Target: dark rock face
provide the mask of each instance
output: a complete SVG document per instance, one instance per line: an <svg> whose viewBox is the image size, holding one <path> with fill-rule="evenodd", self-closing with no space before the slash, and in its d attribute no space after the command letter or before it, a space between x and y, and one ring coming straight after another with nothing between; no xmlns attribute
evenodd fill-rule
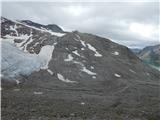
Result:
<svg viewBox="0 0 160 120"><path fill-rule="evenodd" d="M26 50L32 53L30 50L37 42L41 43L39 47L35 47L33 52L38 54L42 46L55 44L53 53L47 69L42 70L35 72L28 76L23 76L19 78L20 84L16 85L10 85L14 87L9 87L5 81L4 87L2 91L2 118L5 120L11 119L42 120L52 120L56 119L65 120L69 120L73 119L78 120L100 120L104 119L117 120L148 120L151 118L158 120L159 114L159 110L158 106L159 102L160 73L146 65L126 47L113 42L105 38L85 33L81 33L77 31L67 33L63 36L59 37L46 32L41 32L32 28L6 20L6 21L2 23L2 37L12 33L4 28L14 25L21 26L21 31L17 29L18 33L25 32L29 34L32 29L32 37L33 41L28 45ZM15 42L19 42L16 39Z"/></svg>

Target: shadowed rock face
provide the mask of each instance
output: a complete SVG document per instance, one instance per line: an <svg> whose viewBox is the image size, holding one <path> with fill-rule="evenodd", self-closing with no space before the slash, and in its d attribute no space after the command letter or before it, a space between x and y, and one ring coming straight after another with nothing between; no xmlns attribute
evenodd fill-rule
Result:
<svg viewBox="0 0 160 120"><path fill-rule="evenodd" d="M4 39L7 34L11 34L13 31L6 30L6 27L10 28L9 26L16 24L18 26L17 31L21 28L21 32L30 34L32 30L32 42L26 42L27 46L26 50L30 53L34 53L38 54L43 46L48 45L55 45L52 55L52 58L49 63L48 68L33 73L27 76L23 75L17 79L21 83L17 85L9 84L2 77L2 86L5 90L2 90L2 117L4 120L11 119L11 115L15 119L19 118L22 119L33 120L42 119L46 120L60 119L68 120L73 119L79 120L83 119L90 120L99 120L103 119L120 120L130 119L133 120L137 119L143 120L153 118L158 120L159 114L159 108L157 107L160 101L158 92L160 75L159 72L143 64L141 60L137 57L126 47L113 42L105 38L103 38L91 34L83 33L76 31L68 33L62 36L51 35L49 32L37 30L21 24L7 20L2 23L2 36ZM37 42L41 45L34 48L33 52L29 51ZM16 114L12 112L16 110Z"/></svg>

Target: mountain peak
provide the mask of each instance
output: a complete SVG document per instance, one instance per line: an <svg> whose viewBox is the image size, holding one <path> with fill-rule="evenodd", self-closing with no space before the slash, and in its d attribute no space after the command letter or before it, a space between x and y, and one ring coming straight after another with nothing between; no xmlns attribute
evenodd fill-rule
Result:
<svg viewBox="0 0 160 120"><path fill-rule="evenodd" d="M59 25L54 24L50 24L46 25L41 24L28 20L21 20L20 22L30 26L36 27L36 28L49 30L53 32L58 32L62 33L65 31L61 30L63 29L58 26Z"/></svg>
<svg viewBox="0 0 160 120"><path fill-rule="evenodd" d="M58 25L54 24L50 24L46 25L46 28L52 30L54 32L63 32L62 27L61 29Z"/></svg>

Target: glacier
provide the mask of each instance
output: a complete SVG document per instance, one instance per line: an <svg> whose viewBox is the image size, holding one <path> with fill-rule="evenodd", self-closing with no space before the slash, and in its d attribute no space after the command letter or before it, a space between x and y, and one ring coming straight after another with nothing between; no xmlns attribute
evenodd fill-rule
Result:
<svg viewBox="0 0 160 120"><path fill-rule="evenodd" d="M53 51L54 49L54 45L47 45L41 48L41 50L39 54L31 54L18 49L14 43L8 42L10 40L5 41L5 39L1 39L1 59L1 73L5 79L13 79L22 75L28 75L35 71L39 71L41 69L48 69L48 65L50 60L51 60Z"/></svg>

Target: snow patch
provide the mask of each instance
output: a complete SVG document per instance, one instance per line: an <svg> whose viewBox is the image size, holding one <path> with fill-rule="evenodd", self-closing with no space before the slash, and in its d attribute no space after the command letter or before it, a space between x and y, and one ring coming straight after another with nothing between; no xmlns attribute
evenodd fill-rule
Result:
<svg viewBox="0 0 160 120"><path fill-rule="evenodd" d="M0 74L0 78L4 77L4 76L1 72Z"/></svg>
<svg viewBox="0 0 160 120"><path fill-rule="evenodd" d="M115 55L119 55L119 52L116 51L112 54Z"/></svg>
<svg viewBox="0 0 160 120"><path fill-rule="evenodd" d="M131 69L129 69L130 72L135 73L137 73Z"/></svg>
<svg viewBox="0 0 160 120"><path fill-rule="evenodd" d="M89 68L94 69L94 67L92 66Z"/></svg>
<svg viewBox="0 0 160 120"><path fill-rule="evenodd" d="M75 54L78 56L80 56L80 55L77 50L71 52Z"/></svg>
<svg viewBox="0 0 160 120"><path fill-rule="evenodd" d="M53 75L53 71L52 71L49 69L47 69L48 73L51 73L49 74Z"/></svg>
<svg viewBox="0 0 160 120"><path fill-rule="evenodd" d="M87 44L88 48L93 51L95 52L95 56L98 57L102 57L102 55L98 52L97 51L91 44Z"/></svg>
<svg viewBox="0 0 160 120"><path fill-rule="evenodd" d="M58 79L64 82L69 83L76 83L76 81L72 81L68 79L65 79L63 75L59 73L57 73L57 75Z"/></svg>
<svg viewBox="0 0 160 120"><path fill-rule="evenodd" d="M83 102L80 103L81 105L85 105L85 103Z"/></svg>
<svg viewBox="0 0 160 120"><path fill-rule="evenodd" d="M122 76L116 73L114 75L119 78Z"/></svg>
<svg viewBox="0 0 160 120"><path fill-rule="evenodd" d="M86 45L84 41L82 40L80 40L81 44L85 47L86 47Z"/></svg>
<svg viewBox="0 0 160 120"><path fill-rule="evenodd" d="M72 61L76 64L78 64L83 68L80 70L90 75L97 75L97 73L95 73L86 68L83 63L76 61ZM92 65L91 69L93 67Z"/></svg>
<svg viewBox="0 0 160 120"><path fill-rule="evenodd" d="M64 59L64 61L69 62L67 61L72 61L73 60L73 56L70 54L69 54L67 59Z"/></svg>
<svg viewBox="0 0 160 120"><path fill-rule="evenodd" d="M86 50L83 48L81 48L81 50Z"/></svg>
<svg viewBox="0 0 160 120"><path fill-rule="evenodd" d="M20 82L19 80L16 80L16 83L17 85L21 83Z"/></svg>
<svg viewBox="0 0 160 120"><path fill-rule="evenodd" d="M92 76L93 79L96 79L96 76Z"/></svg>
<svg viewBox="0 0 160 120"><path fill-rule="evenodd" d="M90 75L97 75L97 74L89 70L85 67L83 67L81 71L85 72Z"/></svg>
<svg viewBox="0 0 160 120"><path fill-rule="evenodd" d="M80 41L83 46L86 47L88 46L86 45L85 41L81 40L80 36L76 34L76 37L79 38L74 40L79 41Z"/></svg>

